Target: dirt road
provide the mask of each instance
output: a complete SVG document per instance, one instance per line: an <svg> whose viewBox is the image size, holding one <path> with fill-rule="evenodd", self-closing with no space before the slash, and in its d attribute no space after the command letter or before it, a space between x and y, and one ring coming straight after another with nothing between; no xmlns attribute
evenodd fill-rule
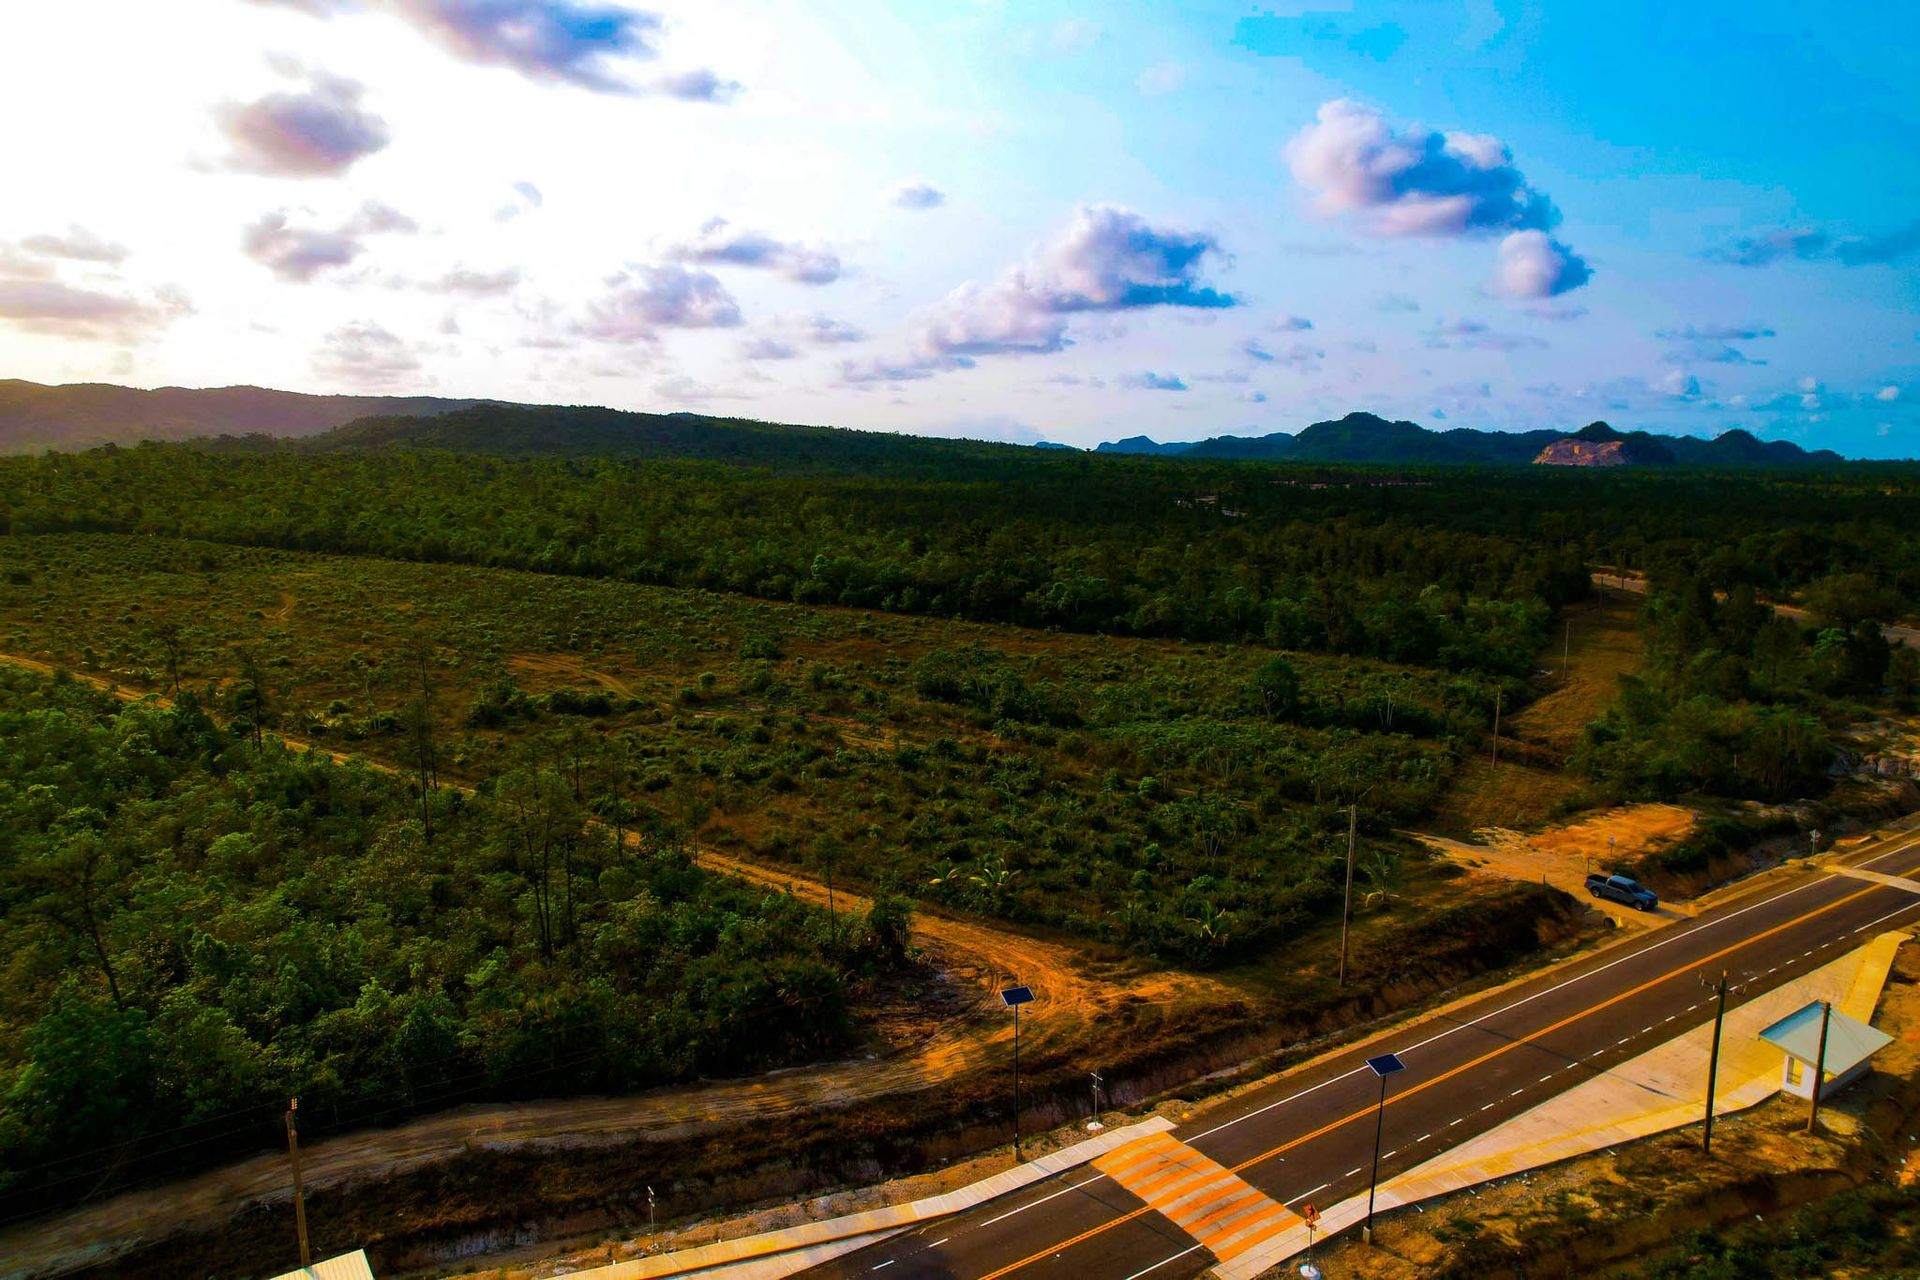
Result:
<svg viewBox="0 0 1920 1280"><path fill-rule="evenodd" d="M1013 1030L994 993L1013 980L1032 986L1037 1000L1023 1012L1022 1054L1082 1050L1093 1063L1114 1035L1152 1036L1154 1020L1169 1027L1199 1008L1245 1003L1242 993L1213 979L1101 961L1079 950L951 917L916 915L914 942L966 996L955 1013L920 1041L884 1056L803 1067L747 1079L656 1090L632 1096L462 1107L391 1128L346 1134L302 1145L305 1181L313 1189L391 1176L452 1158L468 1148L553 1149L685 1136L802 1111L926 1089L1004 1060ZM215 1230L245 1204L286 1199L286 1158L277 1152L0 1231L6 1276L42 1276L99 1264L116 1253L174 1232ZM796 872L700 851L700 866L824 905L826 887ZM130 701L159 696L77 673L74 677ZM50 663L1 653L0 664L52 675ZM864 913L871 903L841 889L834 900L843 912ZM395 772L393 765L353 756L373 768ZM309 743L282 738L291 747L324 750Z"/></svg>

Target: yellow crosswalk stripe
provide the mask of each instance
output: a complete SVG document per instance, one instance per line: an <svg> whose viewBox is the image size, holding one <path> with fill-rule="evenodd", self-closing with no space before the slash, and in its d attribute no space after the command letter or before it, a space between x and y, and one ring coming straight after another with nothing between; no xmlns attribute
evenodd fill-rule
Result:
<svg viewBox="0 0 1920 1280"><path fill-rule="evenodd" d="M1268 1239L1297 1220L1297 1216L1253 1187L1237 1174L1162 1132L1115 1149L1096 1159L1093 1164L1224 1261Z"/></svg>

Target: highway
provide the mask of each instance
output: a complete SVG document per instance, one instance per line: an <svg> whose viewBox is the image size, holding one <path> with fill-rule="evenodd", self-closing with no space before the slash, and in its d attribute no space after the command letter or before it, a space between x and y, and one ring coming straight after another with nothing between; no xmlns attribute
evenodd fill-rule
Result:
<svg viewBox="0 0 1920 1280"><path fill-rule="evenodd" d="M1920 921L1920 890L1806 866L1682 924L1658 930L1356 1046L1317 1067L1209 1110L1170 1135L1224 1169L1197 1178L1148 1167L1105 1171L1086 1166L956 1216L932 1222L809 1271L812 1277L949 1278L960 1280L1176 1280L1202 1274L1217 1261L1215 1253L1160 1211L1165 1209L1230 1253L1295 1221L1281 1206L1331 1205L1367 1189L1380 1086L1363 1059L1391 1050L1407 1067L1388 1081L1380 1172L1382 1181L1710 1018L1711 1007L1700 975L1728 971L1746 999L1826 963L1884 929ZM1920 833L1902 833L1852 850L1843 865L1898 878L1920 872ZM1250 1222L1237 1240L1221 1235ZM1157 1202L1152 1207L1122 1181Z"/></svg>

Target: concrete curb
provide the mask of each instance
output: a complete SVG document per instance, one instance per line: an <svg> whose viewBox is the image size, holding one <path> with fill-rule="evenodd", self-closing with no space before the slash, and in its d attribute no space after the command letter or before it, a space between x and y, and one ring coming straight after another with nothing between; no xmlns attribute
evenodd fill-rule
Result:
<svg viewBox="0 0 1920 1280"><path fill-rule="evenodd" d="M1119 1146L1174 1127L1173 1121L1158 1115L1140 1123L1107 1132L951 1192L896 1205L661 1255L635 1259L571 1274L581 1280L649 1280L695 1274L719 1280L778 1280L928 1221L942 1218L1010 1193L1089 1162Z"/></svg>

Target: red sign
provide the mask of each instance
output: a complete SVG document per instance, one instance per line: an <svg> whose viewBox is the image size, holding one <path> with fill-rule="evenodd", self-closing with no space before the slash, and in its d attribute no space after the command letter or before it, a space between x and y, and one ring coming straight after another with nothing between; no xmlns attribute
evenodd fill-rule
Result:
<svg viewBox="0 0 1920 1280"><path fill-rule="evenodd" d="M1321 1215L1313 1204L1309 1203L1304 1206L1302 1213L1303 1218L1310 1227L1316 1225Z"/></svg>

